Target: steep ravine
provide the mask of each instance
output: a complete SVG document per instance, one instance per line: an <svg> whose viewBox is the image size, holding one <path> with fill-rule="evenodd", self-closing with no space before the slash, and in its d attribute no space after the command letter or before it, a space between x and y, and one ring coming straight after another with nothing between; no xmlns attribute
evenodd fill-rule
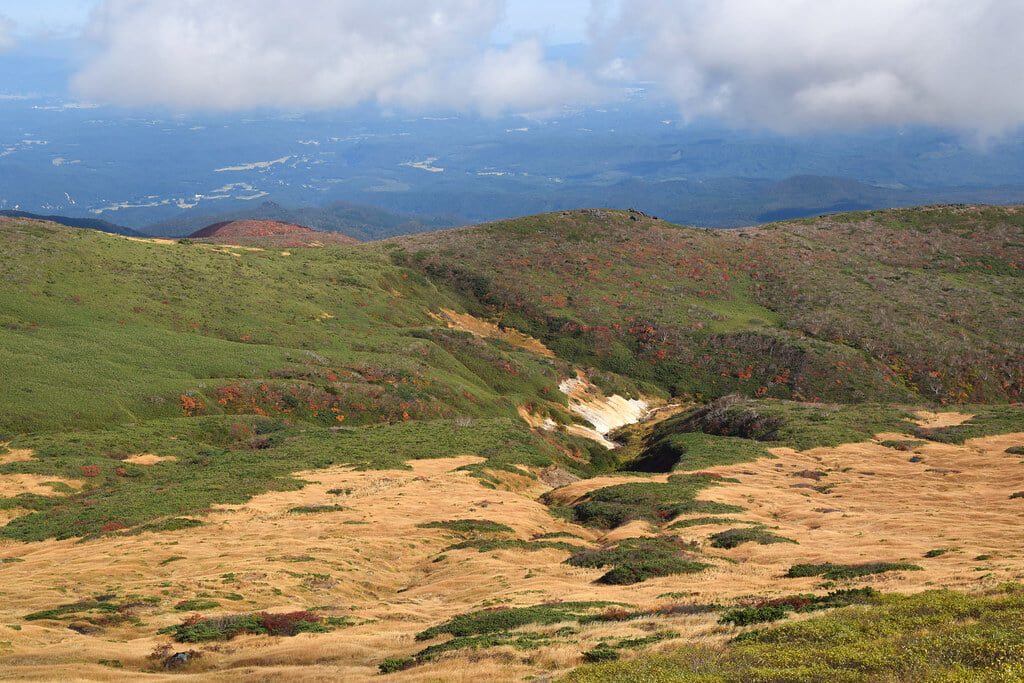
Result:
<svg viewBox="0 0 1024 683"><path fill-rule="evenodd" d="M641 399L628 399L618 395L606 396L577 369L577 377L563 380L559 383L559 388L569 399L569 410L592 423L593 429L580 425L571 425L565 430L572 434L594 440L610 449L615 449L618 445L607 439L607 435L620 427L641 421L651 412L648 401Z"/></svg>

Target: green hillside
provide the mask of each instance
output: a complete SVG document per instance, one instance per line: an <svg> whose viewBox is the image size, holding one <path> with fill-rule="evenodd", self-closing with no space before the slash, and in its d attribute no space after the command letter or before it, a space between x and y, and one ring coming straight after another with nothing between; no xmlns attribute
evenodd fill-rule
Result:
<svg viewBox="0 0 1024 683"><path fill-rule="evenodd" d="M942 206L836 215L735 231L695 229L670 224L636 212L589 210L548 214L457 230L400 238L396 261L448 284L472 300L476 310L540 337L563 358L594 365L652 383L668 394L707 398L733 393L800 400L968 402L1017 401L1024 390L1024 316L1024 212L1018 207Z"/></svg>
<svg viewBox="0 0 1024 683"><path fill-rule="evenodd" d="M53 455L48 461L2 465L2 471L65 475L84 467L98 467L111 511L154 471L118 465L118 454L147 451L220 453L223 458L201 459L214 473L245 451L240 465L274 455L286 460L251 487L194 497L176 508L161 504L121 515L132 523L249 495L312 463L394 464L402 458L369 455L343 438L355 427L418 423L424 451L460 436L456 421L486 420L499 443L480 442L471 452L491 451L492 467L560 462L584 476L589 466L566 455L603 450L557 431L540 438L517 418L518 405L571 423L556 382L574 366L601 368L607 389L700 401L736 393L756 399L858 403L1004 402L1017 400L1024 385L1024 345L1020 337L1024 279L1024 216L1017 208L939 207L834 216L737 232L713 231L671 225L636 212L589 210L544 215L351 247L280 251L130 240L33 220L3 219L0 361L6 389L0 407L0 436L33 433L14 442ZM443 307L462 308L541 338L559 358L552 360L506 344L447 329L430 313ZM61 497L6 502L36 511L5 526L0 535L28 538L91 533L111 521L95 511L64 526L40 519ZM178 463L146 485L158 488L191 470Z"/></svg>
<svg viewBox="0 0 1024 683"><path fill-rule="evenodd" d="M36 221L6 220L2 223L0 372L6 388L0 406L0 439L16 438L11 447L38 449L44 459L0 465L0 473L27 473L71 477L90 471L88 494L0 499L0 505L36 511L0 529L0 536L28 539L93 533L110 522L131 526L161 516L194 512L217 502L235 501L284 483L277 478L306 468L344 462L363 467L400 466L405 459L452 453L491 451L492 468L510 467L509 461L548 465L585 446L572 436L554 434L545 441L530 432L515 414L518 404L560 402L554 362L496 341L448 330L428 314L431 308L456 305L455 297L412 272L393 265L378 244L351 249L293 249L291 253L196 244L135 241ZM178 456L179 462L146 469L118 462L138 451ZM380 432L352 432L368 425L383 425ZM212 484L226 479L243 483L227 487ZM188 493L168 488L187 481ZM459 425L473 423L471 439Z"/></svg>

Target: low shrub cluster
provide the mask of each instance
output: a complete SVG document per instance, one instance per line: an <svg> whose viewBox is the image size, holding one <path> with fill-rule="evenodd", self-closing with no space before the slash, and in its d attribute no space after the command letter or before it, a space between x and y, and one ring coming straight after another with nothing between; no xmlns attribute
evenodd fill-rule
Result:
<svg viewBox="0 0 1024 683"><path fill-rule="evenodd" d="M596 580L599 584L626 585L642 582L650 578L681 574L698 573L712 566L695 560L694 547L673 536L659 537L643 537L626 539L600 549L583 551L569 558L566 563L574 566L595 568L611 566L609 571Z"/></svg>
<svg viewBox="0 0 1024 683"><path fill-rule="evenodd" d="M415 635L417 640L428 640L447 634L455 636L449 640L428 646L411 657L392 657L386 659L377 666L381 674L397 672L435 659L446 652L471 649L477 650L500 646L510 646L520 650L532 650L577 633L577 628L566 626L549 633L515 630L528 625L551 625L566 621L581 623L600 621L620 620L637 616L622 608L621 604L602 601L588 602L555 602L525 607L495 607L459 615L442 624L427 629ZM677 634L654 634L648 638L660 640ZM616 647L630 647L625 640ZM612 649L608 644L597 647Z"/></svg>
<svg viewBox="0 0 1024 683"><path fill-rule="evenodd" d="M515 539L482 538L484 539L471 539L445 547L444 551L464 549L474 549L480 552L490 552L498 550L513 549L528 551L537 551L547 549L555 549L567 552L577 552L585 548L577 544L555 541L527 541Z"/></svg>
<svg viewBox="0 0 1024 683"><path fill-rule="evenodd" d="M265 612L249 614L231 615L204 618L199 615L194 615L180 624L166 627L159 630L159 634L170 634L175 641L192 643L219 640L229 640L241 634L255 634L279 636L293 636L303 632L326 632L332 629L319 615L305 610L287 613L271 614Z"/></svg>
<svg viewBox="0 0 1024 683"><path fill-rule="evenodd" d="M299 506L291 508L287 511L290 514L313 514L331 512L344 511L350 508L335 504L321 504L319 505L315 505Z"/></svg>
<svg viewBox="0 0 1024 683"><path fill-rule="evenodd" d="M152 606L160 603L160 598L152 596L141 597L131 596L120 598L115 594L105 594L52 608L38 611L26 615L22 618L27 621L54 620L73 622L70 627L75 628L77 622L92 630L100 630L97 627L130 623L139 623L138 617L134 615L134 609L141 606Z"/></svg>
<svg viewBox="0 0 1024 683"><path fill-rule="evenodd" d="M696 496L703 488L720 483L717 478L707 475L672 475L666 483L650 482L633 482L601 488L591 492L585 499L572 505L575 521L590 526L612 529L637 519L659 524L670 521L682 514L696 513L711 514L741 512L743 507L709 501L697 500Z"/></svg>
<svg viewBox="0 0 1024 683"><path fill-rule="evenodd" d="M751 528L735 528L712 534L710 538L713 547L728 549L734 548L743 543L754 542L763 545L779 543L789 543L796 544L797 541L777 535L760 526Z"/></svg>
<svg viewBox="0 0 1024 683"><path fill-rule="evenodd" d="M416 640L427 640L445 634L450 634L457 637L464 637L509 631L530 624L546 625L567 621L577 621L590 615L594 610L617 604L603 601L590 602L557 602L525 607L502 607L486 609L459 615L443 624L426 629L416 635Z"/></svg>
<svg viewBox="0 0 1024 683"><path fill-rule="evenodd" d="M885 447L901 451L909 451L924 445L928 442L925 441L917 440L884 440L879 444Z"/></svg>
<svg viewBox="0 0 1024 683"><path fill-rule="evenodd" d="M727 611L719 618L719 623L730 623L736 626L742 626L775 621L785 618L790 612L802 612L858 604L876 602L881 593L869 587L834 591L824 596L804 595L796 595L764 601L752 606L738 608Z"/></svg>
<svg viewBox="0 0 1024 683"><path fill-rule="evenodd" d="M193 599L189 600L184 600L174 605L174 609L178 611L200 611L212 609L219 607L220 603L214 600L198 599Z"/></svg>
<svg viewBox="0 0 1024 683"><path fill-rule="evenodd" d="M796 564L790 567L785 576L789 578L820 576L829 580L844 580L869 575L892 571L915 570L922 570L920 566L907 563L878 562L851 565L826 563L818 564Z"/></svg>
<svg viewBox="0 0 1024 683"><path fill-rule="evenodd" d="M699 517L677 521L668 527L670 529L679 529L700 526L721 525L739 523L758 524L754 522L750 522L735 518L725 517Z"/></svg>
<svg viewBox="0 0 1024 683"><path fill-rule="evenodd" d="M418 528L431 529L437 528L447 530L465 537L474 537L484 534L515 534L514 529L505 524L481 519L462 519L456 520L435 521L416 525Z"/></svg>

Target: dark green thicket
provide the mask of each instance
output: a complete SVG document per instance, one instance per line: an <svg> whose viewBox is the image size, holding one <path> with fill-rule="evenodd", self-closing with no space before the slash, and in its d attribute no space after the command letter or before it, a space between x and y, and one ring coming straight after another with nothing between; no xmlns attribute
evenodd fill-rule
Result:
<svg viewBox="0 0 1024 683"><path fill-rule="evenodd" d="M722 398L665 420L654 429L647 441L647 454L664 454L666 461L679 454L678 467L689 469L717 464L730 464L767 456L767 451L757 441L767 441L801 450L824 446L831 447L850 442L864 441L881 431L909 431L914 428L909 412L891 406L869 403L850 405L758 400L733 395ZM715 439L699 439L695 434L719 437ZM690 449L701 459L691 460Z"/></svg>
<svg viewBox="0 0 1024 683"><path fill-rule="evenodd" d="M565 562L575 566L595 568L613 567L596 581L599 583L618 585L639 583L651 578L680 574L697 573L711 567L706 563L697 561L696 548L675 537L641 537L623 540L603 548L578 552Z"/></svg>
<svg viewBox="0 0 1024 683"><path fill-rule="evenodd" d="M736 547L741 544L751 542L763 545L779 543L789 543L796 544L797 541L777 535L761 527L751 528L734 528L710 535L710 542L713 547L729 549Z"/></svg>
<svg viewBox="0 0 1024 683"><path fill-rule="evenodd" d="M879 562L873 562L852 565L827 563L819 564L798 564L791 566L785 577L794 578L816 576L821 576L830 580L843 580L892 571L921 570L920 566L907 563Z"/></svg>
<svg viewBox="0 0 1024 683"><path fill-rule="evenodd" d="M596 610L617 603L601 602L560 602L549 604L526 607L503 607L467 613L457 616L445 623L425 630L416 635L416 640L427 640L445 634L462 637L508 631L530 624L543 625L569 621L576 621Z"/></svg>
<svg viewBox="0 0 1024 683"><path fill-rule="evenodd" d="M672 475L666 483L648 482L633 482L606 487L590 492L584 500L571 504L575 521L586 525L604 528L614 528L637 519L659 524L670 521L681 514L692 513L713 514L743 511L742 507L695 499L700 491L719 482L716 478L706 475Z"/></svg>

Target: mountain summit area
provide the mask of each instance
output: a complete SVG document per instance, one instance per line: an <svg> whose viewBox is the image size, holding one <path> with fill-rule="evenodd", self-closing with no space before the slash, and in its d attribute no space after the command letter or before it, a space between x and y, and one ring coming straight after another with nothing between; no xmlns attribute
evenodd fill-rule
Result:
<svg viewBox="0 0 1024 683"><path fill-rule="evenodd" d="M336 232L317 231L304 226L270 220L233 220L214 223L188 235L188 239L208 241L235 245L292 246L322 246L327 243L336 244L357 244L356 240Z"/></svg>

